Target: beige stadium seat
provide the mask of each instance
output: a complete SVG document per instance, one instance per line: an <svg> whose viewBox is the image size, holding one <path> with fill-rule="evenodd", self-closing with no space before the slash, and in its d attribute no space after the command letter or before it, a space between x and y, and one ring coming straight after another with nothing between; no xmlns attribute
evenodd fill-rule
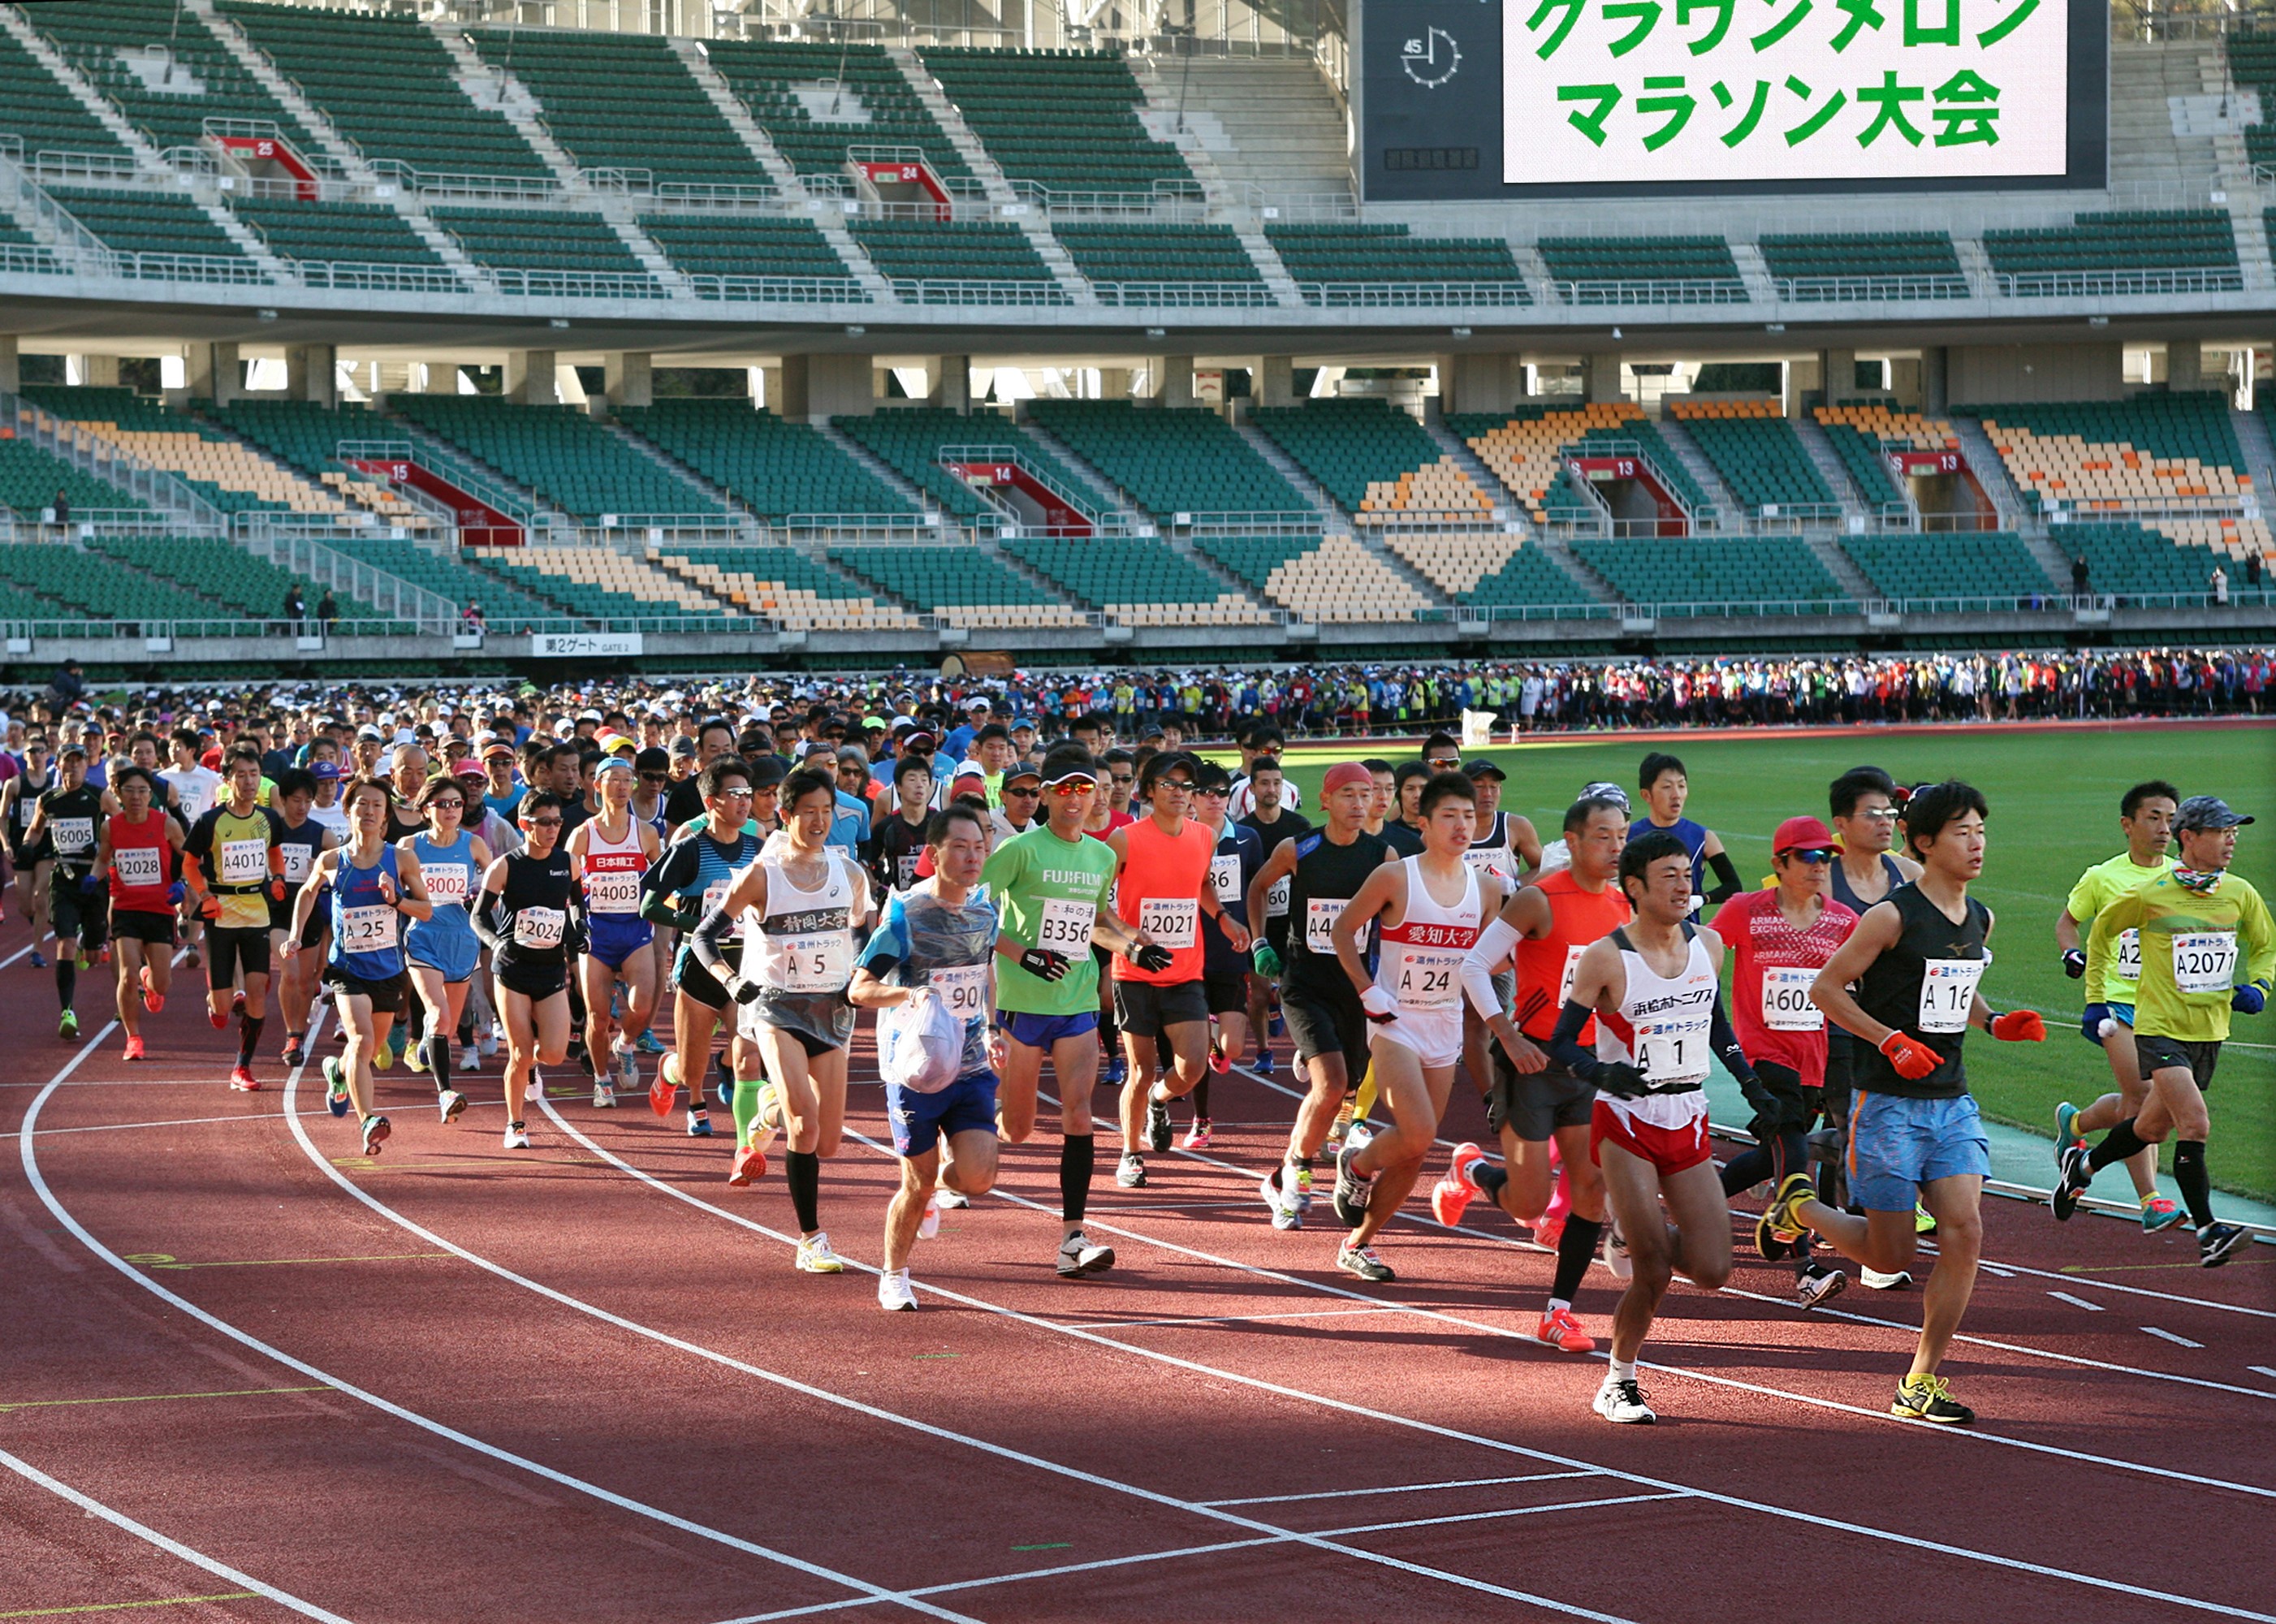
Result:
<svg viewBox="0 0 2276 1624"><path fill-rule="evenodd" d="M2195 458L2161 459L2125 442L2094 443L2072 435L2038 436L2027 428L2003 426L1987 418L1983 426L2019 490L2038 492L2045 502L2119 517L2129 512L2234 510L2250 489L2250 480L2223 466L2204 464Z"/></svg>
<svg viewBox="0 0 2276 1624"><path fill-rule="evenodd" d="M1527 508L1536 523L1543 521L1544 499L1560 466L1564 448L1593 431L1611 430L1643 416L1641 407L1630 401L1576 405L1572 410L1550 412L1538 420L1514 420L1468 441L1473 451Z"/></svg>

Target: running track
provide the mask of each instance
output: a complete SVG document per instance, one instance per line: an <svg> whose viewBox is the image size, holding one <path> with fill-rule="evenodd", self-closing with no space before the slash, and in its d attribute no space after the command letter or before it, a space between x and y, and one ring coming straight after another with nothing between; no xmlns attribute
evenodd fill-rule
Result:
<svg viewBox="0 0 2276 1624"><path fill-rule="evenodd" d="M527 1156L499 1151L495 1097L448 1131L434 1124L424 1078L383 1074L397 1134L374 1165L306 1081L244 1097L225 1091L221 1047L183 974L141 1067L121 1065L116 1032L55 1041L50 979L22 959L24 927L0 925L0 1002L15 1056L0 1080L0 1617L386 1620L1211 1620L1298 1609L1314 1617L1682 1620L1833 1607L1850 1624L1943 1617L2014 1620L2276 1619L2276 1249L2200 1272L2187 1241L1991 1201L1987 1271L1950 1374L1984 1419L1962 1434L1885 1418L1919 1297L1852 1290L1808 1321L1787 1300L1787 1272L1747 1261L1718 1297L1678 1285L1649 1354L1658 1427L1612 1429L1587 1408L1603 1367L1526 1342L1550 1263L1497 1212L1449 1233L1417 1205L1385 1239L1400 1281L1373 1288L1333 1271L1330 1232L1273 1233L1255 1195L1293 1103L1257 1080L1219 1080L1216 1149L1152 1158L1148 1190L1096 1189L1090 1227L1120 1253L1112 1274L1073 1285L1053 1276L1056 1140L1011 1151L1003 1188L917 1248L922 1312L881 1315L869 1274L796 1275L779 1176L740 1193L724 1185L728 1141L693 1142L638 1106L596 1113L575 1093L550 1101ZM858 1139L824 1171L824 1219L842 1253L874 1264L891 1160ZM853 1127L882 1142L879 1090L855 1086ZM1579 1308L1602 1335L1614 1291L1595 1271ZM82 975L83 1021L108 990ZM1466 1101L1448 1135L1481 1131Z"/></svg>

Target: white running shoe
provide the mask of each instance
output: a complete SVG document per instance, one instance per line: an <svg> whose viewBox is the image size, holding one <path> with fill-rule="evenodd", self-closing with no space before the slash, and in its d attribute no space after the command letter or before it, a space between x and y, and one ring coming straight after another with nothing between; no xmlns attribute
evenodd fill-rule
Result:
<svg viewBox="0 0 2276 1624"><path fill-rule="evenodd" d="M482 1053L476 1045L469 1043L462 1049L458 1063L459 1070L470 1074L480 1073Z"/></svg>
<svg viewBox="0 0 2276 1624"><path fill-rule="evenodd" d="M1112 1248L1090 1242L1083 1232L1079 1230L1065 1236L1057 1254L1056 1271L1062 1278L1076 1278L1102 1272L1111 1267L1116 1258Z"/></svg>
<svg viewBox="0 0 2276 1624"><path fill-rule="evenodd" d="M1847 1285L1847 1275L1838 1269L1817 1267L1796 1281L1796 1297L1801 1307L1805 1309L1814 1309L1840 1294Z"/></svg>
<svg viewBox="0 0 2276 1624"><path fill-rule="evenodd" d="M1912 1279L1908 1271L1901 1271L1885 1273L1870 1268L1860 1266L1860 1280L1864 1286L1878 1291L1903 1289L1911 1284Z"/></svg>
<svg viewBox="0 0 2276 1624"><path fill-rule="evenodd" d="M1303 1218L1301 1207L1296 1196L1282 1188L1277 1172L1265 1175L1260 1185L1260 1193L1270 1211L1272 1228L1281 1231L1301 1229Z"/></svg>
<svg viewBox="0 0 2276 1624"><path fill-rule="evenodd" d="M937 1237L941 1223L939 1193L937 1189L929 1199L916 1233L918 1240L929 1240ZM888 1307L899 1306L889 1303Z"/></svg>
<svg viewBox="0 0 2276 1624"><path fill-rule="evenodd" d="M592 1104L594 1107L603 1109L613 1109L617 1104L615 1089L611 1084L596 1081L593 1090Z"/></svg>
<svg viewBox="0 0 2276 1624"><path fill-rule="evenodd" d="M534 1067L526 1084L523 1097L526 1103L538 1103L544 1097L544 1084L542 1074Z"/></svg>
<svg viewBox="0 0 2276 1624"><path fill-rule="evenodd" d="M898 1271L881 1271L878 1279L877 1294L880 1308L888 1311L914 1311L919 1306L912 1286L908 1271L905 1268Z"/></svg>
<svg viewBox="0 0 2276 1624"><path fill-rule="evenodd" d="M530 1140L525 1126L520 1123L510 1123L503 1135L503 1148L509 1150L526 1150L530 1148Z"/></svg>
<svg viewBox="0 0 2276 1624"><path fill-rule="evenodd" d="M1596 1412L1608 1421L1617 1423L1653 1423L1657 1415L1644 1400L1638 1382L1634 1379L1622 1380L1608 1374L1595 1397L1593 1407Z"/></svg>
<svg viewBox="0 0 2276 1624"><path fill-rule="evenodd" d="M934 1193L933 1201L939 1209L945 1210L967 1209L970 1205L969 1197L963 1193L944 1187L937 1187Z"/></svg>
<svg viewBox="0 0 2276 1624"><path fill-rule="evenodd" d="M816 1273L838 1273L843 1271L844 1263L831 1248L826 1232L817 1232L815 1235L798 1243L795 1266L801 1271Z"/></svg>
<svg viewBox="0 0 2276 1624"><path fill-rule="evenodd" d="M640 1076L637 1051L631 1047L620 1048L618 1055L618 1085L631 1090L637 1090L640 1084Z"/></svg>
<svg viewBox="0 0 2276 1624"><path fill-rule="evenodd" d="M1617 1223L1607 1216L1601 1247L1602 1261L1616 1279L1627 1280L1633 1276L1632 1264L1625 1239L1620 1233Z"/></svg>
<svg viewBox="0 0 2276 1624"><path fill-rule="evenodd" d="M464 1095L454 1089L447 1089L438 1092L437 1102L440 1120L447 1126L466 1111L467 1102Z"/></svg>

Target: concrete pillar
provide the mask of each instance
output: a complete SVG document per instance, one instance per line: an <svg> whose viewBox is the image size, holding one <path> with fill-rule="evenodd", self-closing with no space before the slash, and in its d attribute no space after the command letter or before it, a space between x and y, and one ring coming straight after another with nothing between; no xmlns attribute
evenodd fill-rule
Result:
<svg viewBox="0 0 2276 1624"><path fill-rule="evenodd" d="M1294 405L1293 377L1293 358L1286 355L1263 355L1252 361L1251 385L1252 398L1256 405L1264 407L1282 407Z"/></svg>
<svg viewBox="0 0 2276 1624"><path fill-rule="evenodd" d="M1439 409L1442 414L1507 412L1516 402L1522 379L1521 358L1515 354L1455 353L1438 357Z"/></svg>
<svg viewBox="0 0 2276 1624"><path fill-rule="evenodd" d="M119 379L119 363L118 356L88 354L77 357L80 383L91 386L117 386Z"/></svg>
<svg viewBox="0 0 2276 1624"><path fill-rule="evenodd" d="M1855 395L1855 354L1854 349L1827 349L1820 353L1820 375L1824 402L1828 406L1842 404Z"/></svg>
<svg viewBox="0 0 2276 1624"><path fill-rule="evenodd" d="M550 349L508 353L505 369L504 393L506 398L524 404L558 405L555 373L558 354Z"/></svg>
<svg viewBox="0 0 2276 1624"><path fill-rule="evenodd" d="M1157 357L1151 366L1155 398L1160 406L1172 409L1189 407L1195 404L1193 377L1193 357L1189 355Z"/></svg>
<svg viewBox="0 0 2276 1624"><path fill-rule="evenodd" d="M2203 366L2204 357L2202 345L2195 339L2169 341L2166 353L2166 379L2170 390L2176 392L2196 391L2206 387Z"/></svg>
<svg viewBox="0 0 2276 1624"><path fill-rule="evenodd" d="M1919 363L1920 411L1932 417L1942 417L1950 411L1947 376L1947 350L1943 346L1927 346L1923 349Z"/></svg>
<svg viewBox="0 0 2276 1624"><path fill-rule="evenodd" d="M208 345L192 345L187 368L191 394L211 398L220 405L238 400L242 391L239 350L236 343L218 342Z"/></svg>
<svg viewBox="0 0 2276 1624"><path fill-rule="evenodd" d="M787 358L783 365L754 368L758 375L756 382L760 408L784 416L793 415L785 403L785 381L790 370ZM804 388L801 360L799 387L802 406Z"/></svg>
<svg viewBox="0 0 2276 1624"><path fill-rule="evenodd" d="M778 413L785 418L806 421L836 415L868 415L875 413L876 401L872 356L815 353L784 356L781 368ZM769 377L770 401L777 398L773 377Z"/></svg>
<svg viewBox="0 0 2276 1624"><path fill-rule="evenodd" d="M647 353L610 353L603 357L605 398L611 408L620 406L646 406L653 404L652 355Z"/></svg>
<svg viewBox="0 0 2276 1624"><path fill-rule="evenodd" d="M1133 389L1134 370L1127 368L1101 368L1100 372L1100 395L1103 399L1129 399Z"/></svg>
<svg viewBox="0 0 2276 1624"><path fill-rule="evenodd" d="M1916 411L1921 410L1923 363L1918 358L1892 357L1889 361L1890 388L1899 406L1905 410Z"/></svg>
<svg viewBox="0 0 2276 1624"><path fill-rule="evenodd" d="M933 385L929 397L934 405L962 414L969 414L972 403L971 361L968 353L937 357L929 365Z"/></svg>
<svg viewBox="0 0 2276 1624"><path fill-rule="evenodd" d="M0 390L12 393L20 390L20 363L19 339L15 334L0 334Z"/></svg>
<svg viewBox="0 0 2276 1624"><path fill-rule="evenodd" d="M1584 399L1589 403L1614 403L1625 398L1622 358L1618 352L1599 352L1583 357Z"/></svg>
<svg viewBox="0 0 2276 1624"><path fill-rule="evenodd" d="M337 352L334 345L312 344L288 346L285 353L287 396L293 400L329 406L338 404Z"/></svg>

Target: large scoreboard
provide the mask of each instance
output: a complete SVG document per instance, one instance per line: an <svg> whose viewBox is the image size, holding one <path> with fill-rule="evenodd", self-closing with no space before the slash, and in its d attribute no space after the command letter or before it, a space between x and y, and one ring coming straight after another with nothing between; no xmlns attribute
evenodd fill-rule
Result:
<svg viewBox="0 0 2276 1624"><path fill-rule="evenodd" d="M1369 201L2052 187L2100 189L2107 171L2108 0L1360 0L1355 19L1357 163Z"/></svg>

